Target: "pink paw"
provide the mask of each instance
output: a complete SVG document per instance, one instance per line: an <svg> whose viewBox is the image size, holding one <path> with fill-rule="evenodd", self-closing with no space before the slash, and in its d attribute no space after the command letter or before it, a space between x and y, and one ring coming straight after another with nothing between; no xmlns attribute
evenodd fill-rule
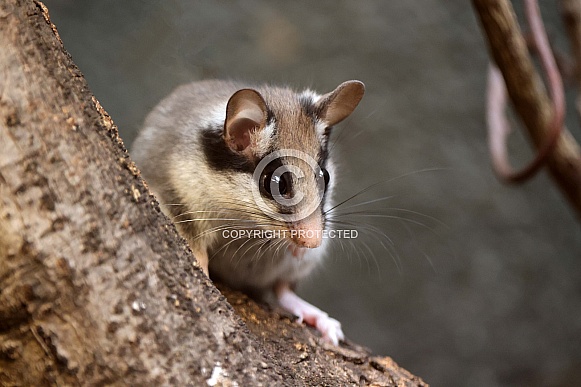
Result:
<svg viewBox="0 0 581 387"><path fill-rule="evenodd" d="M342 331L340 322L328 316L328 314L307 302L302 299L289 289L284 289L278 293L278 300L281 306L298 317L299 322L304 322L316 328L322 334L323 339L338 346L339 340L344 340L344 335Z"/></svg>
<svg viewBox="0 0 581 387"><path fill-rule="evenodd" d="M341 323L335 319L330 317L325 312L321 312L324 314L316 316L316 319L312 325L323 335L323 339L332 343L335 345L338 345L339 341L344 339L344 335L341 328Z"/></svg>

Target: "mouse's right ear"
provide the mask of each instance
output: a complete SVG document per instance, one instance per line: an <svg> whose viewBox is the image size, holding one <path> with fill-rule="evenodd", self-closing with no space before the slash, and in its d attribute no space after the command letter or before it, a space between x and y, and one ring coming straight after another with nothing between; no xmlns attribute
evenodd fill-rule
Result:
<svg viewBox="0 0 581 387"><path fill-rule="evenodd" d="M224 128L224 137L226 142L231 149L238 152L248 151L251 144L251 133L255 131L262 130L266 126L267 116L267 111L266 104L260 93L252 89L241 89L234 93L229 99L226 110L226 116Z"/></svg>
<svg viewBox="0 0 581 387"><path fill-rule="evenodd" d="M363 83L356 80L342 82L334 91L322 96L320 100L317 103L317 107L319 111L319 118L329 126L332 126L342 121L353 112L361 100L365 91L365 87Z"/></svg>

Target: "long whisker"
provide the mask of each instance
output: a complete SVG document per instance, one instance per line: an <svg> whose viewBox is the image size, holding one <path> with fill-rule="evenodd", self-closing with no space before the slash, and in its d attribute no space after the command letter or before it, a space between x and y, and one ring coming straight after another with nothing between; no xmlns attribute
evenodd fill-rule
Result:
<svg viewBox="0 0 581 387"><path fill-rule="evenodd" d="M448 225L440 220L432 216L415 211L402 208L393 207L389 207L374 211L354 211L348 212L334 213L333 216L351 216L349 215L362 216L378 217L387 216L395 216L385 212L391 211L396 212L401 212L411 214L434 222L445 228L449 229Z"/></svg>
<svg viewBox="0 0 581 387"><path fill-rule="evenodd" d="M222 225L210 228L196 235L192 240L194 242L206 236L217 232L229 230L237 230L241 229L239 227L235 227L235 223L234 225L230 224L226 225Z"/></svg>
<svg viewBox="0 0 581 387"><path fill-rule="evenodd" d="M430 257L418 246L414 244L414 248L421 254L425 257L427 261L430 265L433 271L437 273L437 272ZM411 238L415 238L415 234L414 233L410 226L402 220L401 219L399 220L403 227Z"/></svg>
<svg viewBox="0 0 581 387"><path fill-rule="evenodd" d="M233 238L232 239L228 241L218 249L217 250L213 252L212 256L209 258L211 259L223 250L226 252L228 248L232 245L232 243L236 242L239 239Z"/></svg>
<svg viewBox="0 0 581 387"><path fill-rule="evenodd" d="M188 219L180 221L175 221L174 223L178 224L191 222L204 221L237 221L245 223L255 223L255 221L253 220L242 219L236 218L221 218L217 217L219 218L202 218Z"/></svg>
<svg viewBox="0 0 581 387"><path fill-rule="evenodd" d="M388 196L375 199L359 203L354 204L347 207L341 209L349 209L353 208L367 205L391 199L395 197L393 194L392 196Z"/></svg>
<svg viewBox="0 0 581 387"><path fill-rule="evenodd" d="M346 129L353 118L351 115L350 117L348 117L344 124L343 123L342 128L339 133L332 142L328 152L332 154L332 152L335 147L340 141L345 133L347 132L352 133Z"/></svg>
<svg viewBox="0 0 581 387"><path fill-rule="evenodd" d="M241 255L246 257L252 249L254 249L257 245L261 245L262 244L264 239L262 238L254 238L253 237L252 242L248 247ZM251 263L256 257L256 251L250 259Z"/></svg>
<svg viewBox="0 0 581 387"><path fill-rule="evenodd" d="M376 258L375 255L366 242L362 240L363 241L360 241L370 254L372 259L375 264L378 271L379 272L380 271L380 267L379 266ZM369 263L370 262L366 259L367 264L368 268L368 274L371 274L371 269Z"/></svg>
<svg viewBox="0 0 581 387"><path fill-rule="evenodd" d="M281 248L286 248L286 240L282 238L278 238L275 242L275 244L276 248L275 248L273 256L278 256L279 252L280 252Z"/></svg>
<svg viewBox="0 0 581 387"><path fill-rule="evenodd" d="M421 222L416 220L395 215L381 214L376 214L370 213L372 214L358 213L349 213L340 215L348 215L364 217L371 218L375 218L394 219L401 220L407 222L412 223L425 228L433 232L437 235L435 229Z"/></svg>
<svg viewBox="0 0 581 387"><path fill-rule="evenodd" d="M359 191L351 196L335 205L323 213L325 215L329 213L340 206L350 201L364 193L382 184L385 184L402 178L421 173L439 171L446 170L446 168L427 168L421 170L415 171L400 175L396 177L385 179L372 184L365 188Z"/></svg>
<svg viewBox="0 0 581 387"><path fill-rule="evenodd" d="M271 246L271 239L263 238L258 246L258 248L255 252L254 257L253 255L252 260L261 260L263 257L269 250Z"/></svg>
<svg viewBox="0 0 581 387"><path fill-rule="evenodd" d="M348 221L333 219L329 219L329 222L340 225L358 228L362 228L362 229L374 232L385 238L391 246L394 246L394 243L391 238L377 227L374 226L369 224L364 224L356 223L352 221Z"/></svg>
<svg viewBox="0 0 581 387"><path fill-rule="evenodd" d="M222 213L226 214L230 212L246 214L259 216L260 217L264 217L264 213L260 211L255 211L251 209L240 208L231 208L226 211L222 209L218 210L205 210L189 211L183 212L174 216L173 219L186 215L210 213L218 214Z"/></svg>
<svg viewBox="0 0 581 387"><path fill-rule="evenodd" d="M244 255L243 254L239 255L238 254L239 251L248 243L252 241L252 239L248 238L237 248L237 249L232 255L232 259L233 259L237 257L238 258L235 264L235 267L238 267L237 266L242 259L242 258ZM248 252L248 249L247 250Z"/></svg>
<svg viewBox="0 0 581 387"><path fill-rule="evenodd" d="M361 229L366 230L372 232L368 235L375 238L390 256L400 274L402 273L402 267L401 258L395 249L395 245L393 241L387 234L377 227L367 224L361 224L353 222L347 221L331 220L332 223L335 224L352 227L357 229ZM381 238L385 239L388 243L388 247L384 244Z"/></svg>

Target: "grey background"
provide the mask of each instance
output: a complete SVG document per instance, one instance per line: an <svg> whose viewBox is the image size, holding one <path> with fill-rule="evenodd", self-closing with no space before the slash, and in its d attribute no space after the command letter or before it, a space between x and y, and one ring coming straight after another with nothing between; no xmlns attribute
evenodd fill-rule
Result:
<svg viewBox="0 0 581 387"><path fill-rule="evenodd" d="M581 377L581 232L573 213L544 172L519 188L500 185L491 171L487 152L483 109L487 55L482 35L468 0L326 1L115 1L45 0L69 52L86 77L93 92L118 125L126 145L130 145L148 110L180 83L203 78L230 78L314 88L325 93L346 79L360 79L367 84L367 94L353 117L339 127L334 136L341 166L339 199L383 179L395 178L354 199L353 204L386 197L392 198L352 209L393 216L388 218L359 216L348 218L364 226L359 239L337 246L323 268L302 283L300 294L343 322L346 336L394 359L435 386L573 386ZM561 49L567 49L555 2L543 2L543 10L552 38ZM517 132L511 139L511 151L517 164L531 157L526 140ZM574 114L569 112L569 126L577 138L581 137ZM375 226L394 241L390 248L381 233L369 230Z"/></svg>

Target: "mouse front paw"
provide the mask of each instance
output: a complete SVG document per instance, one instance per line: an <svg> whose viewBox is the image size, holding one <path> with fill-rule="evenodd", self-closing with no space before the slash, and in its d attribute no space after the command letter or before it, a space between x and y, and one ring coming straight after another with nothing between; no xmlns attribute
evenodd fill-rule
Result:
<svg viewBox="0 0 581 387"><path fill-rule="evenodd" d="M332 343L337 346L340 340L344 340L344 335L342 331L340 322L328 316L328 314L302 299L290 289L285 289L277 293L278 301L283 308L292 313L298 317L298 322L304 322L316 328L322 335L324 340Z"/></svg>
<svg viewBox="0 0 581 387"><path fill-rule="evenodd" d="M334 344L334 345L338 345L339 341L344 339L344 335L341 328L341 323L335 319L330 317L324 311L322 315L317 316L315 321L313 325L314 325L319 332L323 335L323 339Z"/></svg>

